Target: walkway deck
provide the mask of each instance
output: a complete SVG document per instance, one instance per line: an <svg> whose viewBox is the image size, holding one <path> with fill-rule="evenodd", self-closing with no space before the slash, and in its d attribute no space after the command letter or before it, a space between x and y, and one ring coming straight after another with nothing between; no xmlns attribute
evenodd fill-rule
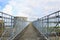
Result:
<svg viewBox="0 0 60 40"><path fill-rule="evenodd" d="M45 39L44 38L39 32L32 24L31 22L27 27L27 28L23 30L23 32L18 35L14 40L47 40Z"/></svg>

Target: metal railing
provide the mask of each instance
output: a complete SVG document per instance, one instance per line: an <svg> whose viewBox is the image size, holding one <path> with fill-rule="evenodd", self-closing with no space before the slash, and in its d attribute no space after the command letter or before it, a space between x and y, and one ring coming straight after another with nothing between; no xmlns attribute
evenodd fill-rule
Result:
<svg viewBox="0 0 60 40"><path fill-rule="evenodd" d="M2 25L0 25L0 28L2 28L2 29L0 29L0 33L1 35L0 35L0 40L13 40L29 24L29 21L20 21L21 20L20 18L16 18L16 17L2 12L0 12L0 23L2 23ZM2 31L2 34L1 31ZM2 22L3 22L3 23Z"/></svg>
<svg viewBox="0 0 60 40"><path fill-rule="evenodd" d="M58 11L43 17L33 22L33 24L39 31L41 33L50 40L60 40L60 10ZM0 25L2 22L2 25L0 27L0 39L5 40L3 39L8 40L13 40L25 27L30 23L27 21L20 21L19 18L17 19L14 18L16 17L3 13L4 12L0 12Z"/></svg>
<svg viewBox="0 0 60 40"><path fill-rule="evenodd" d="M12 16L2 12L0 12L0 20L4 21L3 22L1 28L2 28L1 31L3 30L3 31L0 38L3 40L6 39L7 40L10 36L11 38L11 36L13 33L14 21L14 16Z"/></svg>
<svg viewBox="0 0 60 40"><path fill-rule="evenodd" d="M38 30L50 40L60 40L60 10L58 11L57 11L53 13L43 17L38 20L34 21L33 23Z"/></svg>

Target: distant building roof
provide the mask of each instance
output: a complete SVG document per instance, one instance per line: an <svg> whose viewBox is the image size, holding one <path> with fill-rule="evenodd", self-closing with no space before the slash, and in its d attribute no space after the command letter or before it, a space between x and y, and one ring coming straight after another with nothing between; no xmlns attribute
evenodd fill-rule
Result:
<svg viewBox="0 0 60 40"><path fill-rule="evenodd" d="M27 21L27 17L23 17L17 16L15 17L16 19L14 20L18 19L16 20L23 21Z"/></svg>

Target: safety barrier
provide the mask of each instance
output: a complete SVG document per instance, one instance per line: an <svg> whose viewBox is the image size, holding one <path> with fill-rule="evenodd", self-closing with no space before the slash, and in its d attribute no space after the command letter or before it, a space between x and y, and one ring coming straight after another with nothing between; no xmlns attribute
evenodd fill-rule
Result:
<svg viewBox="0 0 60 40"><path fill-rule="evenodd" d="M52 40L60 40L60 10L58 11L53 13L43 17L33 22L33 26L34 24L35 26L47 39Z"/></svg>
<svg viewBox="0 0 60 40"><path fill-rule="evenodd" d="M12 16L8 14L1 12L0 13L0 20L2 20L1 23L3 20L2 26L1 24L0 28L2 28L0 32L1 33L0 37L1 35L0 39L3 40L13 40L25 27L30 23L27 21L21 21L19 20L18 22L18 19L15 19L15 16ZM1 32L2 30L2 34Z"/></svg>
<svg viewBox="0 0 60 40"><path fill-rule="evenodd" d="M60 40L60 10L58 11L43 17L35 21L33 21L33 25L37 28L42 35L45 36L46 39L49 40ZM25 27L26 29L26 27L29 23L29 21L21 21L18 17L17 19L13 16L6 14L2 12L0 12L0 39L3 40L13 40Z"/></svg>

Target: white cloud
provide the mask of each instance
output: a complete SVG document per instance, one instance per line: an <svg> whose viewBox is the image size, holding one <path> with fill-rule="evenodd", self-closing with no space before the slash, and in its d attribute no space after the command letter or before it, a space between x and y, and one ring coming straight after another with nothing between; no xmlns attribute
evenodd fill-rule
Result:
<svg viewBox="0 0 60 40"><path fill-rule="evenodd" d="M3 12L8 14L12 14L12 6L8 5L7 4L3 10Z"/></svg>
<svg viewBox="0 0 60 40"><path fill-rule="evenodd" d="M13 14L17 16L18 15L19 16L23 16L33 18L31 17L35 18L43 16L55 11L59 10L60 8L59 4L60 6L60 0L12 0L8 3L10 4L7 4L5 8L4 7L3 11L9 14ZM37 10L38 10L38 11L37 12Z"/></svg>

